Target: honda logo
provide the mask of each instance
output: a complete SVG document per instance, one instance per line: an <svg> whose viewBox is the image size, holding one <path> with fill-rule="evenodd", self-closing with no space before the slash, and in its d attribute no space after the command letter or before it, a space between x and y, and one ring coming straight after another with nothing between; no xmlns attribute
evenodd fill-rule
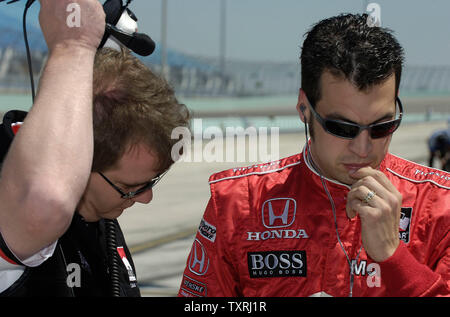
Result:
<svg viewBox="0 0 450 317"><path fill-rule="evenodd" d="M265 201L262 206L262 219L263 225L267 228L278 228L289 227L294 223L296 210L296 201L291 198L276 198Z"/></svg>
<svg viewBox="0 0 450 317"><path fill-rule="evenodd" d="M189 258L189 270L193 273L200 276L206 274L207 271L209 266L209 258L207 257L206 250L202 244L198 239L195 239Z"/></svg>

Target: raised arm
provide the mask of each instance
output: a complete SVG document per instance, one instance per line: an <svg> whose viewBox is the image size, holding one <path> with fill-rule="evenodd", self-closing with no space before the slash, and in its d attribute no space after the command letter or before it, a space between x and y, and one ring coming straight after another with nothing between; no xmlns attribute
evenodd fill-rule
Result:
<svg viewBox="0 0 450 317"><path fill-rule="evenodd" d="M70 222L77 204L85 189L90 173L93 154L92 101L93 66L95 54L105 29L105 16L101 5L98 0L40 0L41 8L39 18L42 30L49 49L49 57L41 79L36 99L22 127L16 136L3 165L0 181L0 232L9 249L20 259L25 259L58 239L66 230ZM66 24L70 14L79 14L80 27Z"/></svg>

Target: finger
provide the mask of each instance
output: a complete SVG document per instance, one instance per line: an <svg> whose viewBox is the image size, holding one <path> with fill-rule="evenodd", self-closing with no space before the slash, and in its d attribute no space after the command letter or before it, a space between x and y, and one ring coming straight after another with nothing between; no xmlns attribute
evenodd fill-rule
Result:
<svg viewBox="0 0 450 317"><path fill-rule="evenodd" d="M377 195L375 191L365 186L361 185L351 189L347 196L346 212L348 217L351 219L357 215L360 210L361 206L365 207L376 208L383 205L383 199ZM369 193L373 193L373 194L371 199ZM366 198L370 198L366 201Z"/></svg>
<svg viewBox="0 0 450 317"><path fill-rule="evenodd" d="M347 216L349 219L353 219L357 214L357 213L353 206L352 207L352 202L348 202L346 205L346 212Z"/></svg>
<svg viewBox="0 0 450 317"><path fill-rule="evenodd" d="M386 186L388 181L390 183L385 174L378 170L374 169L371 167L364 167L351 174L351 177L355 179L361 179L368 176L371 176L376 179L381 183Z"/></svg>
<svg viewBox="0 0 450 317"><path fill-rule="evenodd" d="M397 189L390 181L382 172L379 172L365 177L357 181L352 187L355 188L359 186L364 186L370 190L374 191L377 195L380 198L384 201L394 209L400 208L403 198L401 193ZM365 195L362 199L364 200Z"/></svg>
<svg viewBox="0 0 450 317"><path fill-rule="evenodd" d="M366 167L357 171L353 174L350 176L358 180L362 180L367 178L370 179L370 178L374 180L382 186L387 192L392 193L399 193L397 189L391 182L384 173L378 170L376 170L370 167ZM381 190L381 186L377 189ZM371 183L374 184L375 186L375 183ZM381 191L379 193L381 194Z"/></svg>
<svg viewBox="0 0 450 317"><path fill-rule="evenodd" d="M351 190L354 193L358 193L358 199L363 201L370 192L374 193L381 198L385 199L389 197L391 194L387 189L374 178L371 176L367 176L357 181L357 182L352 185Z"/></svg>
<svg viewBox="0 0 450 317"><path fill-rule="evenodd" d="M363 185L362 185L352 188L348 195L348 199L351 201L356 200L363 201L369 192L371 192L371 190L367 187Z"/></svg>
<svg viewBox="0 0 450 317"><path fill-rule="evenodd" d="M348 217L351 219L355 217L357 214L357 209L355 209L364 199L369 191L369 189L362 185L358 186L351 189L347 196L346 212Z"/></svg>
<svg viewBox="0 0 450 317"><path fill-rule="evenodd" d="M366 215L370 213L373 208L373 207L369 205L358 199L351 199L353 200L349 201L346 207L347 214L350 219L354 218L358 215L362 218L366 217Z"/></svg>

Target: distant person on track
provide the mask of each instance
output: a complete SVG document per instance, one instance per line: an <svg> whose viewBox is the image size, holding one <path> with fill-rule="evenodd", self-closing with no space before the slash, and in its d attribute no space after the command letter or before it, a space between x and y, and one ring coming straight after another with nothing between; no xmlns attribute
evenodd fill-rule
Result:
<svg viewBox="0 0 450 317"><path fill-rule="evenodd" d="M392 135L400 125L403 106L398 96L403 62L403 49L389 30L368 24L368 15L345 14L320 21L308 32L302 48L301 61L302 86L299 92L297 110L311 137L306 143L302 153L273 162L232 169L212 175L209 180L211 196L188 257L178 296L244 296L255 297L310 296L450 296L450 174L427 168L388 153Z"/></svg>
<svg viewBox="0 0 450 317"><path fill-rule="evenodd" d="M178 102L172 89L165 80L155 75L142 63L125 49L120 52L109 49L96 50L105 30L105 14L98 0L41 0L40 24L49 48L49 57L41 79L36 101L29 113L11 112L4 117L1 145L12 143L2 165L0 183L0 296L141 296L134 266L117 218L136 202L147 204L153 199L152 189L174 162L171 157L171 148L176 141L171 138L172 128L188 125L189 113L184 105ZM78 28L68 28L64 18L67 6L75 2L80 6L82 25ZM21 126L16 123L25 117Z"/></svg>
<svg viewBox="0 0 450 317"><path fill-rule="evenodd" d="M448 128L436 131L432 134L428 140L429 158L429 166L433 168L435 157L439 160L440 164L439 168L448 172L450 172L450 118L448 121Z"/></svg>

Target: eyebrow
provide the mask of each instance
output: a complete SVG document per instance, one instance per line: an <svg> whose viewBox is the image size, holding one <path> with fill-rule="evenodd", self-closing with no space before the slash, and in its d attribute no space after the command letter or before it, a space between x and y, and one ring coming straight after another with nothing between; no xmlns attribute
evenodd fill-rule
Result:
<svg viewBox="0 0 450 317"><path fill-rule="evenodd" d="M149 183L149 180L148 182L140 183L132 184L128 184L121 182L119 182L120 185L126 187L136 187L145 185Z"/></svg>
<svg viewBox="0 0 450 317"><path fill-rule="evenodd" d="M337 113L332 113L327 115L326 114L325 118L330 119L338 120L359 125L361 125L358 123L348 119L341 115ZM387 114L386 114L382 117L376 120L369 124L370 125L378 123L384 120L390 119L396 116L395 115L394 113L389 113Z"/></svg>
<svg viewBox="0 0 450 317"><path fill-rule="evenodd" d="M118 183L121 185L125 186L126 187L135 187L142 186L148 184L151 180L155 179L153 178L148 181L142 182L133 183L133 184L122 182L119 181ZM156 175L155 177L157 177Z"/></svg>
<svg viewBox="0 0 450 317"><path fill-rule="evenodd" d="M163 173L158 173L158 174L154 176L154 177L147 181L140 183L129 184L122 182L118 182L119 184L124 186L127 187L135 187L142 186L146 185L156 178L160 176Z"/></svg>

